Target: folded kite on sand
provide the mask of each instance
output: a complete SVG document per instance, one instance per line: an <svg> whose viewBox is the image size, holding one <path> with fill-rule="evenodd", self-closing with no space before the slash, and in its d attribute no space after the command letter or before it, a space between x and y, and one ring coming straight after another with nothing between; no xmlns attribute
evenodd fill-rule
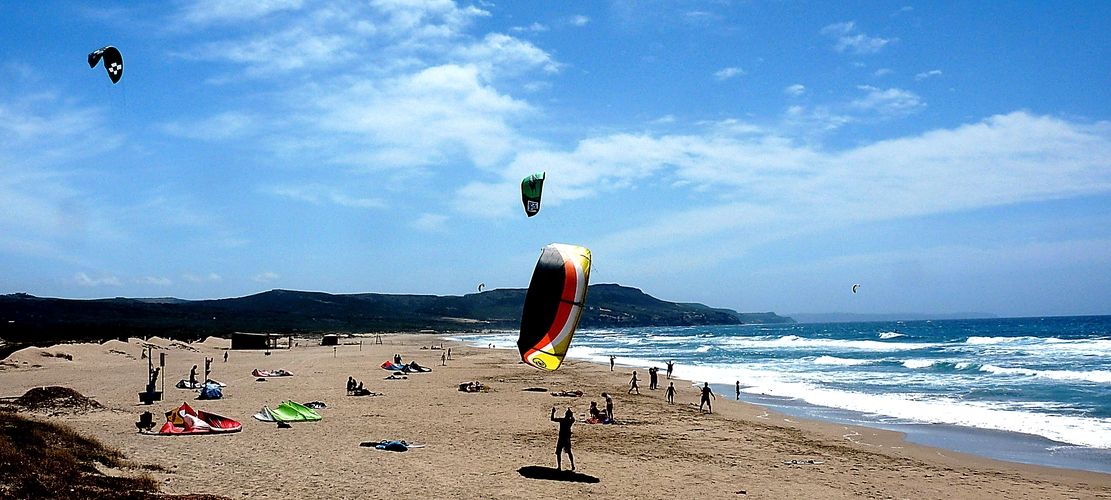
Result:
<svg viewBox="0 0 1111 500"><path fill-rule="evenodd" d="M258 377L272 377L287 376L291 376L294 374L283 369L273 370L263 370L255 369L252 373L253 376Z"/></svg>
<svg viewBox="0 0 1111 500"><path fill-rule="evenodd" d="M218 415L192 409L186 402L179 407L166 413L167 421L159 431L144 431L144 433L155 435L171 435L223 433L237 432L241 430L241 425L238 421Z"/></svg>
<svg viewBox="0 0 1111 500"><path fill-rule="evenodd" d="M389 441L385 440L383 441L373 441L360 443L360 447L371 447L382 450L402 452L412 448L423 448L425 445L407 443L406 441Z"/></svg>
<svg viewBox="0 0 1111 500"><path fill-rule="evenodd" d="M397 364L390 361L386 361L380 366L384 369L391 371L400 371L406 373L431 372L432 368L421 366L415 362L416 361L406 364Z"/></svg>
<svg viewBox="0 0 1111 500"><path fill-rule="evenodd" d="M284 422L307 421L318 421L322 419L322 416L314 410L303 405L290 401L285 401L273 409L265 405L260 412L254 415L254 418L266 422Z"/></svg>

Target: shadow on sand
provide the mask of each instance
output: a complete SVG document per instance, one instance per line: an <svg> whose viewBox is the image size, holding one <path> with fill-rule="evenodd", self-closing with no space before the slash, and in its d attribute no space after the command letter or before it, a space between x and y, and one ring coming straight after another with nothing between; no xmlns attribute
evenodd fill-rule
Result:
<svg viewBox="0 0 1111 500"><path fill-rule="evenodd" d="M567 470L559 470L554 468L538 466L526 466L517 470L521 475L527 478L560 481L586 483L598 483L601 481L596 477Z"/></svg>

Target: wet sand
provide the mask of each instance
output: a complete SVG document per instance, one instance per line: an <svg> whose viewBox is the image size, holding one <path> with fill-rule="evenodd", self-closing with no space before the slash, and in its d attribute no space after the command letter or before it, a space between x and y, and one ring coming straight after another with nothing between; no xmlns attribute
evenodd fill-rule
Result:
<svg viewBox="0 0 1111 500"><path fill-rule="evenodd" d="M640 370L641 395L626 395L631 370L572 360L552 374L520 364L515 352L471 347L430 335L383 335L384 344L375 346L373 337L343 339L336 349L303 339L292 350L230 351L227 364L221 360L231 342L217 338L190 345L153 338L148 342L167 354L166 399L151 406L139 404L137 394L146 385L147 361L141 358L144 341L65 345L19 350L0 365L0 397L19 396L34 386L58 385L72 388L108 407L83 414L32 414L67 424L120 450L137 463L163 465L167 472L151 472L167 493L212 493L234 498L475 498L557 496L563 498L850 498L1029 498L1034 499L1111 498L1111 475L1008 463L907 443L899 433L795 418L718 395L712 415L698 412L699 393L689 382L675 380L678 393L675 406L666 404L663 389L649 391L646 370ZM134 424L142 411L154 411L156 418L186 401L195 408L240 420L244 431L230 435L150 436L137 433ZM593 400L604 406L602 392L613 394L618 425L574 424L572 441L578 475L554 474L557 424L548 420L553 405L559 415L570 406L580 420ZM282 429L250 417L264 406L292 399L297 402L324 401L323 420ZM205 357L214 358L211 378L228 384L220 401L195 401L196 392L172 387L195 363L202 379ZM434 370L391 381L380 365L396 354ZM362 441L404 440L426 446L399 453L358 446ZM383 396L349 397L344 386L349 375ZM296 375L256 382L252 369L287 369ZM483 393L458 392L459 383L478 380L493 389ZM582 398L557 397L525 388L585 392ZM440 367L441 351L426 348L439 343L452 349L452 360Z"/></svg>

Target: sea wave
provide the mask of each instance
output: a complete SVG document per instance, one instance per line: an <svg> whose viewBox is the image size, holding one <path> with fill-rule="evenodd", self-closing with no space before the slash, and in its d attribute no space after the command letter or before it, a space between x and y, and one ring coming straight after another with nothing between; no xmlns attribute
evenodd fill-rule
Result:
<svg viewBox="0 0 1111 500"><path fill-rule="evenodd" d="M940 363L940 360L920 359L911 359L903 361L903 366L909 369L919 369L928 368L935 365Z"/></svg>
<svg viewBox="0 0 1111 500"><path fill-rule="evenodd" d="M801 400L814 405L843 409L871 415L880 415L917 423L940 423L1039 435L1058 442L1101 448L1111 448L1111 419L1049 414L1041 412L1016 410L981 402L970 402L934 397L927 398L904 394L873 394L827 389L808 383L777 382L750 386L741 390L747 393L779 396Z"/></svg>
<svg viewBox="0 0 1111 500"><path fill-rule="evenodd" d="M840 358L832 356L825 355L814 359L813 363L821 365L835 365L850 366L868 364L875 362L870 360Z"/></svg>
<svg viewBox="0 0 1111 500"><path fill-rule="evenodd" d="M989 364L980 367L980 371L991 373L997 375L1035 377L1064 381L1081 381L1097 383L1111 384L1111 371L1102 370L1084 371L1060 370L1039 370L1027 368L1019 368L1001 367Z"/></svg>
<svg viewBox="0 0 1111 500"><path fill-rule="evenodd" d="M733 348L750 349L766 349L771 348L794 349L875 351L900 351L925 349L937 346L939 344L927 343L901 342L886 342L871 340L856 340L809 338L800 337L795 335L788 335L776 337L734 338L723 339L723 344Z"/></svg>
<svg viewBox="0 0 1111 500"><path fill-rule="evenodd" d="M904 334L897 332L879 332L879 338L886 340L905 336Z"/></svg>

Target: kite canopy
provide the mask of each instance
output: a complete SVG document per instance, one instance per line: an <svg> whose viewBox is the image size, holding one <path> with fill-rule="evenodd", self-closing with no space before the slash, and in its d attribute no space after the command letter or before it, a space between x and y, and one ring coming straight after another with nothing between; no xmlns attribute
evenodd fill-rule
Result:
<svg viewBox="0 0 1111 500"><path fill-rule="evenodd" d="M591 262L591 252L584 247L560 244L551 244L544 248L535 268L525 300L518 347L524 361L536 367L554 372L561 365L580 319L586 295Z"/></svg>
<svg viewBox="0 0 1111 500"><path fill-rule="evenodd" d="M149 434L168 435L197 434L220 433L237 432L241 430L241 425L238 421L225 417L201 411L196 411L185 402L179 407L166 413L167 421L160 430Z"/></svg>
<svg viewBox="0 0 1111 500"><path fill-rule="evenodd" d="M121 53L114 46L107 46L93 52L88 55L88 61L90 68L94 68L103 58L104 66L113 84L118 83L122 76L123 72L123 61Z"/></svg>
<svg viewBox="0 0 1111 500"><path fill-rule="evenodd" d="M545 172L541 172L524 178L521 185L522 199L527 216L531 217L537 214L540 209L543 182L545 177Z"/></svg>
<svg viewBox="0 0 1111 500"><path fill-rule="evenodd" d="M478 292L482 292L483 288L485 287L485 284L484 283L480 283L478 286Z"/></svg>
<svg viewBox="0 0 1111 500"><path fill-rule="evenodd" d="M857 290L860 286L860 284L854 284L852 288L852 292L857 294Z"/></svg>

